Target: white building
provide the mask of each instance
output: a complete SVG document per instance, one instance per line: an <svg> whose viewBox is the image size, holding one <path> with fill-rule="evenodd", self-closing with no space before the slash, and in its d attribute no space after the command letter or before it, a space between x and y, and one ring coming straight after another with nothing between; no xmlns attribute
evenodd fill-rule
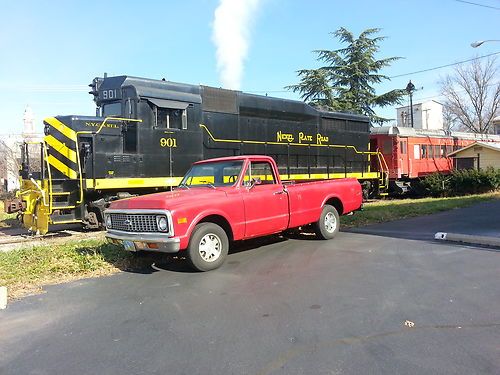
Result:
<svg viewBox="0 0 500 375"><path fill-rule="evenodd" d="M416 129L431 130L443 130L443 115L442 104L433 100L430 100L420 103L413 104L413 127L411 123L411 117L409 109L409 106L401 107L397 108L397 127L412 127Z"/></svg>
<svg viewBox="0 0 500 375"><path fill-rule="evenodd" d="M35 125L35 118L32 109L27 105L23 115L23 130L22 134L0 134L0 191L12 191L19 188L19 170L21 159L21 146L24 141L34 143L42 142L44 136L36 132ZM39 148L35 144L30 146L33 152ZM38 157L39 153L37 153L35 157Z"/></svg>
<svg viewBox="0 0 500 375"><path fill-rule="evenodd" d="M499 135L500 135L500 116L497 116L492 120L493 124L493 133Z"/></svg>
<svg viewBox="0 0 500 375"><path fill-rule="evenodd" d="M18 172L21 154L20 148L22 143L22 137L17 134L2 134L0 137L0 155L1 159L0 164L0 173L1 191L11 191L19 188Z"/></svg>
<svg viewBox="0 0 500 375"><path fill-rule="evenodd" d="M23 116L23 131L22 135L24 139L29 140L33 138L35 138L36 139L40 137L36 134L35 129L35 119L33 111L29 105L25 107L25 110Z"/></svg>

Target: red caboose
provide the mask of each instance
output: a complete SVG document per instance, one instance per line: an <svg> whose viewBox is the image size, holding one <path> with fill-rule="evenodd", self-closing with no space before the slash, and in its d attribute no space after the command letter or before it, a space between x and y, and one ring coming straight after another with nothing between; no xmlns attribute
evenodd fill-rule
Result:
<svg viewBox="0 0 500 375"><path fill-rule="evenodd" d="M385 126L372 128L370 139L370 149L373 151L377 150L381 152L389 170L390 190L395 193L405 193L411 189L411 182L434 172L450 173L453 168L453 161L447 155L478 140L494 138L496 136L457 132L446 132L442 130L425 130L406 127Z"/></svg>

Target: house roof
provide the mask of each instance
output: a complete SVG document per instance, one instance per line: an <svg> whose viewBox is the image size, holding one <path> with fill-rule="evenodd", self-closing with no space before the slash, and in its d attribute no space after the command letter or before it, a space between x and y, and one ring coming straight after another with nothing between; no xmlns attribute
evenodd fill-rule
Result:
<svg viewBox="0 0 500 375"><path fill-rule="evenodd" d="M479 141L496 142L500 143L500 135L488 134L481 134L469 132L445 131L442 129L418 129L410 127L386 126L375 126L370 129L371 134L396 135L403 137L449 137Z"/></svg>
<svg viewBox="0 0 500 375"><path fill-rule="evenodd" d="M485 142L477 141L465 147L448 154L448 156L454 156L459 153L475 146L481 146L500 152L500 142Z"/></svg>
<svg viewBox="0 0 500 375"><path fill-rule="evenodd" d="M442 105L442 103L435 100L424 100L426 101L416 102L418 103L413 103L413 107L421 105L432 102L434 102L440 105ZM400 109L409 108L409 105L404 106L396 107L396 109Z"/></svg>

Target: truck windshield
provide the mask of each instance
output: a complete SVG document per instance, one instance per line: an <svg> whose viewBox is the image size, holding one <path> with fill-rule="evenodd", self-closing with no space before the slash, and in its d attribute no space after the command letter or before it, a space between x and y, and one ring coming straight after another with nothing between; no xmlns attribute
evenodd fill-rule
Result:
<svg viewBox="0 0 500 375"><path fill-rule="evenodd" d="M179 185L179 187L206 186L212 187L223 186L230 186L235 184L241 172L243 161L228 161L197 164L192 166Z"/></svg>

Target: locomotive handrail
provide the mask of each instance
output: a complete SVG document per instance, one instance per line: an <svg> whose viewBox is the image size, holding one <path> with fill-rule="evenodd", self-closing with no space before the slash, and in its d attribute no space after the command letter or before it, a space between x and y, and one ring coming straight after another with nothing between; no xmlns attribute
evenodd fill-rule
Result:
<svg viewBox="0 0 500 375"><path fill-rule="evenodd" d="M106 117L101 124L96 132L88 131L82 131L76 132L77 135L82 134L99 134L102 129L108 120L122 121L137 122L142 122L142 120L140 119L121 118L119 117Z"/></svg>
<svg viewBox="0 0 500 375"><path fill-rule="evenodd" d="M95 135L100 133L100 132L108 120L122 121L139 122L139 123L143 121L140 119L135 119L115 117L106 117L101 124L96 132L90 131L82 131L76 132L76 136L83 134L91 134ZM80 184L80 197L76 204L81 204L83 201L83 181L81 165L80 161L79 148L77 144L76 150L78 169Z"/></svg>
<svg viewBox="0 0 500 375"><path fill-rule="evenodd" d="M45 196L45 192L43 190L36 181L32 178L30 178L30 180L35 186L39 191L41 194L43 201L43 203L46 207L47 205Z"/></svg>
<svg viewBox="0 0 500 375"><path fill-rule="evenodd" d="M384 183L386 187L388 186L389 176L389 168L385 159L383 155L379 150L377 147L376 153L377 151L377 155L383 174L385 171L385 174Z"/></svg>
<svg viewBox="0 0 500 375"><path fill-rule="evenodd" d="M48 161L48 153L47 148L45 142L42 142L43 148L44 158L47 165L48 178L49 182L49 213L52 214L52 197L53 193L52 188L52 177L51 173L50 164Z"/></svg>
<svg viewBox="0 0 500 375"><path fill-rule="evenodd" d="M222 139L215 138L206 125L202 124L198 125L205 130L211 139L215 142L237 143L256 144L279 145L301 146L308 147L318 147L341 148L348 148L354 150L354 152L358 154L369 155L377 155L377 152L371 151L359 151L355 146L351 145L320 144L316 143L305 143L283 142L266 141L244 140Z"/></svg>
<svg viewBox="0 0 500 375"><path fill-rule="evenodd" d="M47 147L45 142L28 141L24 141L23 144L32 144L41 145L43 151L44 159L41 163L45 162L47 166L47 170L49 178L49 212L52 213L52 201L51 197L52 193L52 181L51 174L50 165L48 161L48 156ZM43 200L44 205L47 206L45 195L43 190L33 178L30 178L31 182L34 183L37 188L37 190L41 192ZM32 191L31 189L26 192L20 192L20 196ZM43 168L43 163L40 167Z"/></svg>

